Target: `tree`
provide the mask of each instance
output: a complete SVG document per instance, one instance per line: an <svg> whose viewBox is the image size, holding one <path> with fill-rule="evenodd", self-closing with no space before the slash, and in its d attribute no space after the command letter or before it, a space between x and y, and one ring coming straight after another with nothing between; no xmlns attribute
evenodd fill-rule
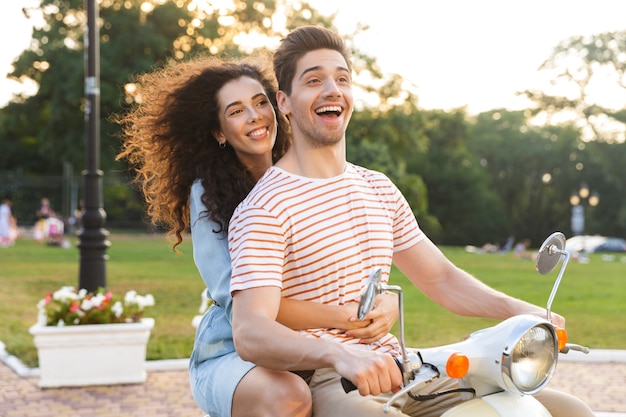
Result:
<svg viewBox="0 0 626 417"><path fill-rule="evenodd" d="M563 149L560 171L567 173L567 178L555 183L563 189L558 201L567 201L567 195L584 181L601 194L600 205L586 212L586 232L621 236L625 236L626 199L619 193L614 192L626 186L622 175L626 146L626 108L624 99L626 90L626 31L602 33L588 37L578 36L567 39L559 44L540 69L548 75L554 88L544 91L526 91L522 93L535 102L535 107L532 111L532 116L545 116L548 124L563 127L558 136L575 136L577 131L579 137L570 141ZM569 204L559 203L562 218L568 217ZM612 103L607 97L614 99Z"/></svg>
<svg viewBox="0 0 626 417"><path fill-rule="evenodd" d="M468 149L468 129L467 116L463 108L450 112L432 110L424 114L425 124L424 134L428 139L427 152L413 152L407 155L409 172L421 174L428 188L428 201L431 212L441 222L442 230L441 243L454 245L467 244L479 244L499 241L508 234L509 227L500 196L490 189L488 179L478 160Z"/></svg>
<svg viewBox="0 0 626 417"><path fill-rule="evenodd" d="M104 171L125 169L113 160L118 148L118 127L108 121L108 116L119 112L124 106L132 105L132 95L124 93L134 75L165 64L171 60L182 60L197 55L212 55L233 57L262 52L266 46L276 42L290 29L305 24L316 24L332 27L333 16L323 16L305 2L242 0L227 2L199 2L191 0L168 1L150 0L100 0L99 5L100 27L100 84L102 155L102 167ZM63 161L68 161L79 170L84 160L84 28L86 19L83 0L40 0L40 6L23 10L27 16L42 14L44 27L34 29L31 46L18 57L10 76L16 80L27 79L34 81L40 88L34 96L17 96L9 105L0 126L3 136L17 154L28 154L29 158L20 159L4 157L0 169L15 169L19 167L35 173L58 172ZM355 50L357 71L369 71L376 78L382 77L374 59ZM387 88L384 93L401 91ZM349 43L353 34L345 37Z"/></svg>
<svg viewBox="0 0 626 417"><path fill-rule="evenodd" d="M626 178L623 173L623 167L626 160L626 143L612 143L593 141L585 143L585 156L581 161L585 168L584 176L580 175L577 180L587 183L600 197L600 202L597 207L587 211L586 216L586 225L585 229L588 233L626 237L626 195L618 190L626 190Z"/></svg>
<svg viewBox="0 0 626 417"><path fill-rule="evenodd" d="M24 51L15 63L15 69L11 75L17 79L28 78L36 82L39 87L37 94L30 97L20 97L12 103L18 114L26 115L14 121L15 127L20 137L28 136L34 139L38 153L38 162L33 168L35 172L54 172L61 164L60 154L78 168L84 165L84 42L85 14L82 1L42 0L39 8L26 10L27 15L41 11L45 22L44 27L34 30L30 49ZM125 7L129 2L110 1L101 3L101 54L100 58L101 74L101 102L102 114L106 115L119 109L121 88L133 73L147 70L171 55L173 40L185 32L179 25L165 24L165 15L173 23L188 13L167 3L155 9L149 15L142 13L139 7ZM116 147L111 138L116 128L104 120L102 125L103 149L102 155L103 167L111 168Z"/></svg>
<svg viewBox="0 0 626 417"><path fill-rule="evenodd" d="M533 243L537 243L554 230L570 231L570 211L569 198L571 190L578 188L585 177L590 178L592 172L598 172L596 167L590 163L585 143L581 140L579 131L574 125L552 126L534 126L529 121L529 112L511 111L500 109L480 114L471 128L469 146L487 172L490 186L501 198L512 226L511 233L520 239L529 238Z"/></svg>
<svg viewBox="0 0 626 417"><path fill-rule="evenodd" d="M347 156L349 161L385 173L396 185L402 192L417 218L422 229L432 237L440 235L441 229L438 219L430 213L428 204L427 187L419 173L412 173L407 170L407 154L408 150L424 149L426 140L423 134L422 128L421 113L414 105L415 100L408 100L401 105L389 106L383 112L376 108L366 108L353 115L346 137L347 143Z"/></svg>
<svg viewBox="0 0 626 417"><path fill-rule="evenodd" d="M606 100L607 96L601 97L596 93L600 90L613 89L611 96L626 98L626 31L603 33L588 37L578 36L567 39L559 44L540 69L549 75L555 91L544 91L528 90L522 93L537 104L534 113L546 115L550 119L558 120L561 115L575 121L582 128L585 138L611 142L623 142L626 138L626 111L625 100L616 103L613 108ZM563 95L562 90L568 94Z"/></svg>
<svg viewBox="0 0 626 417"><path fill-rule="evenodd" d="M277 42L290 29L305 24L317 24L331 28L333 17L322 16L306 2L241 0L215 2L143 0L100 0L99 4L100 48L101 168L108 174L127 170L124 162L114 162L119 147L118 126L109 121L109 116L118 113L126 106L133 105L133 76L166 64L173 60L184 60L196 55L213 55L231 57L263 52L267 46ZM12 78L33 80L39 88L35 96L16 96L0 116L0 138L4 151L0 157L0 170L19 171L26 174L52 175L60 173L63 165L67 163L79 172L85 164L84 32L86 17L83 0L40 0L40 6L23 10L27 16L41 14L45 25L34 29L30 47L22 53L14 63ZM373 58L354 50L356 72L368 74L384 86L377 95L381 103L402 94L401 83L395 75L386 80ZM121 201L119 190L109 192L105 186L104 192L106 200ZM109 221L115 221L118 214L132 212L109 209ZM356 33L344 36L350 42Z"/></svg>

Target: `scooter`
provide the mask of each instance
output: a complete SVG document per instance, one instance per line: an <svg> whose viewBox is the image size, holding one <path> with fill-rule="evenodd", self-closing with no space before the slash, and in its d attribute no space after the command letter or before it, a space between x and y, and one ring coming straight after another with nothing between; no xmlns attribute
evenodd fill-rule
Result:
<svg viewBox="0 0 626 417"><path fill-rule="evenodd" d="M532 395L543 389L551 378L556 368L559 352L567 354L570 350L589 353L589 349L579 345L567 343L567 332L563 329L557 329L551 322L551 307L569 259L569 254L565 249L565 236L560 232L555 232L544 241L537 254L536 271L543 275L550 273L563 258L562 265L548 300L546 319L531 315L521 315L510 318L493 327L474 332L459 343L410 351L405 348L402 288L381 283L381 271L377 270L369 276L359 304L358 314L361 319L372 309L376 295L386 291L398 292L399 298L399 341L402 353L401 363L397 361L403 375L403 387L392 396L383 407L383 412L388 413L391 407L400 397L407 395L415 401L427 401L434 396L441 396L449 393L436 393L423 397L411 391L438 378L447 377L459 379L459 388L453 392L460 392L463 402L444 413L441 417L551 417L550 413ZM356 388L349 380L342 379L344 390L348 392Z"/></svg>

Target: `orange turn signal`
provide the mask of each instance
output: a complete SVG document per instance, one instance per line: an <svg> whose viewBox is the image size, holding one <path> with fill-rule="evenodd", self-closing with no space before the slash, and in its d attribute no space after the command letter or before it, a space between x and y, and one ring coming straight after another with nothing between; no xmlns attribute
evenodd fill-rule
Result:
<svg viewBox="0 0 626 417"><path fill-rule="evenodd" d="M558 327L555 327L556 332L558 340L558 350L560 351L564 349L568 340L568 335L566 330Z"/></svg>
<svg viewBox="0 0 626 417"><path fill-rule="evenodd" d="M469 369L469 361L468 357L460 353L453 353L448 359L446 365L446 372L449 377L454 378L463 378L467 373Z"/></svg>

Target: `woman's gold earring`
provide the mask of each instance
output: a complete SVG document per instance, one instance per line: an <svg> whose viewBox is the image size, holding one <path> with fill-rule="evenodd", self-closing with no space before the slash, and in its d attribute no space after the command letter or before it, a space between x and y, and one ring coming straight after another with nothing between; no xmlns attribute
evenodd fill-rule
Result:
<svg viewBox="0 0 626 417"><path fill-rule="evenodd" d="M224 148L225 148L227 143L226 142L226 141L222 142L219 142L219 147L223 149Z"/></svg>

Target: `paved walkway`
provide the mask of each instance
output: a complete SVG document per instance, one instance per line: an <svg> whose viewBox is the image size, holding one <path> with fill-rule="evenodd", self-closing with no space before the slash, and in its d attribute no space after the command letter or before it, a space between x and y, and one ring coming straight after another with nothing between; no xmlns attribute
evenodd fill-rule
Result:
<svg viewBox="0 0 626 417"><path fill-rule="evenodd" d="M133 417L137 416L154 417L201 417L205 414L196 406L190 393L187 369L187 360L161 361L146 361L148 377L146 382L142 384L72 388L39 389L38 384L38 370L25 368L18 360L5 354L0 342L0 417ZM555 375L550 383L550 387L558 387L583 399L602 417L626 417L626 351L593 351L587 356L574 352L566 356L562 355Z"/></svg>
<svg viewBox="0 0 626 417"><path fill-rule="evenodd" d="M602 350L593 350L587 355L577 352L572 352L566 355L560 355L559 362L555 374L550 382L549 386L572 394L582 399L595 411L598 416L626 417L626 351Z"/></svg>

